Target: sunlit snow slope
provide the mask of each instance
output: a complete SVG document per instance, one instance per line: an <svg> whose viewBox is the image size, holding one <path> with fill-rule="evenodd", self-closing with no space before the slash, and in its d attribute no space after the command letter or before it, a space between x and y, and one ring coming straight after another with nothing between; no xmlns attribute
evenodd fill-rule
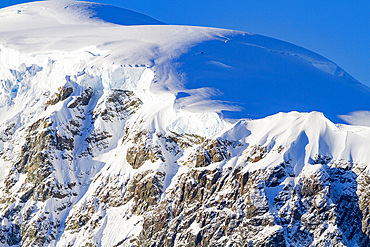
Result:
<svg viewBox="0 0 370 247"><path fill-rule="evenodd" d="M166 93L176 96L175 108L191 111L223 111L225 118L260 118L283 111L286 112L294 110L303 112L316 111L322 112L334 122L342 122L338 115L347 115L352 112L370 110L370 90L354 79L334 63L312 52L288 43L258 35L219 29L179 26L146 26L150 24L162 24L150 17L107 5L93 4L85 2L47 1L20 5L3 9L0 14L0 43L3 48L3 54L13 50L33 59L57 55L63 59L68 58L73 60L75 71L86 69L79 61L71 59L71 54L84 53L87 59L93 61L96 70L103 67L113 68L119 65L144 66L155 72L156 77L151 86L151 91ZM27 61L25 65L36 64L36 61ZM113 23L132 26L118 26ZM12 59L14 61L18 55L14 55Z"/></svg>

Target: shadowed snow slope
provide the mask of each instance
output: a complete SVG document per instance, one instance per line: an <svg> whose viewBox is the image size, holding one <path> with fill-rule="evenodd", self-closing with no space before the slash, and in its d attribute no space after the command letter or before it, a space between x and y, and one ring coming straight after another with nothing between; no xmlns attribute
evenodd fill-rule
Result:
<svg viewBox="0 0 370 247"><path fill-rule="evenodd" d="M181 62L180 69L186 76L188 88L209 87L218 89L221 93L216 99L235 103L243 108L238 112L225 112L224 116L231 118L258 118L277 113L295 110L302 112L315 111L321 111L334 122L340 122L337 115L360 110L370 110L370 89L361 84L335 64L320 56L307 50L285 42L257 35L237 35L220 40L207 41L193 47L189 53L183 55L179 60Z"/></svg>

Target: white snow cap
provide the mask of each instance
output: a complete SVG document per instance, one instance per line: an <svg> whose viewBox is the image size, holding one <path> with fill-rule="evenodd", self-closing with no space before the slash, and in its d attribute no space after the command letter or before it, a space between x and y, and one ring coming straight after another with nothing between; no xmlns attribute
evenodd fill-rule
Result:
<svg viewBox="0 0 370 247"><path fill-rule="evenodd" d="M96 74L105 71L109 74L119 67L138 67L145 68L153 72L152 82L140 84L117 77L107 77L110 81L102 84L145 92L141 97L152 99L166 99L165 109L171 109L177 112L210 113L217 113L225 119L260 118L281 112L297 111L302 112L319 111L336 123L343 123L349 119L337 117L359 111L370 111L370 89L354 79L334 63L316 54L298 46L267 37L236 31L212 28L167 25L148 16L113 6L86 2L63 0L54 0L28 3L0 9L0 43L3 47L0 55L14 70L24 63L28 66L41 63L47 64L49 60L57 61L68 60L69 66L65 66L59 77L72 76L84 70ZM137 77L129 74L134 70L123 70L114 74L126 73L126 77ZM158 119L160 115L146 114ZM17 54L11 58L7 57L10 53ZM88 85L87 81L80 81L84 85Z"/></svg>
<svg viewBox="0 0 370 247"><path fill-rule="evenodd" d="M89 25L106 23L122 25L150 25L165 24L146 15L125 9L104 4L81 1L65 0L49 0L47 1L33 2L17 5L2 9L0 18L8 17L17 22L9 27L9 30L17 29L21 27L21 23L25 23L24 29L41 28L41 27L54 26L60 24L74 24L78 25L85 24L89 24Z"/></svg>

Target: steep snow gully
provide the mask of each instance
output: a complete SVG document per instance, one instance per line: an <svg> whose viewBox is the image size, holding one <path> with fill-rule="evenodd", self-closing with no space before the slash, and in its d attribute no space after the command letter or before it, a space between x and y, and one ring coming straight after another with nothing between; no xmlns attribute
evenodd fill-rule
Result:
<svg viewBox="0 0 370 247"><path fill-rule="evenodd" d="M5 246L369 246L370 224L370 126L370 89L357 81L334 63L308 50L279 40L244 32L213 28L167 25L146 15L107 5L76 1L53 0L23 4L0 9L0 245Z"/></svg>

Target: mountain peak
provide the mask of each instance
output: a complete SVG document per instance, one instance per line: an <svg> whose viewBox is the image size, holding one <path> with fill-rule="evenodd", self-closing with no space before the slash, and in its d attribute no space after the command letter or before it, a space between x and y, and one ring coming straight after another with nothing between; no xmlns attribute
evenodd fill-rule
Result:
<svg viewBox="0 0 370 247"><path fill-rule="evenodd" d="M131 25L160 25L165 24L146 15L122 8L104 4L81 1L67 0L52 0L48 1L40 1L21 4L1 9L0 14L0 19L3 19L2 22L7 19L12 19L14 24L6 23L6 24L10 25L8 29L11 30L18 29L23 24L28 23L22 27L26 29L52 27L61 24L77 25L86 24L90 24L88 25L106 23L130 26ZM0 26L4 27L5 23L1 23Z"/></svg>
<svg viewBox="0 0 370 247"><path fill-rule="evenodd" d="M363 124L362 119L368 119L370 92L334 63L317 54L292 44L263 36L216 28L148 24L161 24L147 16L105 5L71 1L46 1L13 6L0 11L0 246L238 246L242 243L249 246L370 246L370 190L370 127L342 125L338 116L362 110L344 119Z"/></svg>

